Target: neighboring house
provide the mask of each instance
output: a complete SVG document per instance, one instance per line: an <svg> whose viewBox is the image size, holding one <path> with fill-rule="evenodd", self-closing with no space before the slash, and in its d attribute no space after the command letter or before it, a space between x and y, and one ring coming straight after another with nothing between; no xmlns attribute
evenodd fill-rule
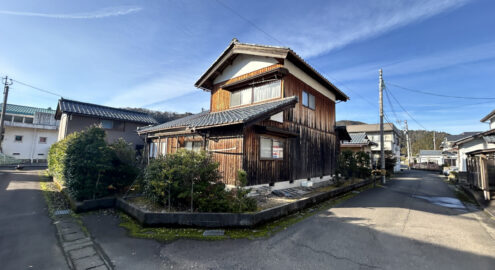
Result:
<svg viewBox="0 0 495 270"><path fill-rule="evenodd" d="M480 150L495 149L495 129L490 130L485 132L481 132L461 139L453 143L453 146L458 149L458 166L460 172L467 172L467 154L475 151Z"/></svg>
<svg viewBox="0 0 495 270"><path fill-rule="evenodd" d="M480 120L482 122L488 122L489 124L489 129L491 130L495 129L495 110L494 110Z"/></svg>
<svg viewBox="0 0 495 270"><path fill-rule="evenodd" d="M48 151L51 145L57 141L58 127L58 122L54 118L55 110L10 104L7 104L5 118L5 132L2 144L3 153L8 156L12 157L19 160L30 162L46 162ZM0 112L2 107L0 103Z"/></svg>
<svg viewBox="0 0 495 270"><path fill-rule="evenodd" d="M349 150L354 152L358 152L361 151L369 154L370 156L370 163L374 165L373 155L371 150L372 146L376 146L377 144L370 140L366 134L367 133L361 132L359 133L349 133L349 135L351 139L350 141L345 141L341 142L341 149L344 150Z"/></svg>
<svg viewBox="0 0 495 270"><path fill-rule="evenodd" d="M384 150L389 153L396 158L396 163L394 167L394 172L400 171L400 131L396 128L394 124L390 123L384 123ZM373 160L378 163L380 156L380 124L361 124L359 125L350 125L346 126L347 130L352 137L352 133L366 133L367 137L376 144L371 146L371 150L373 154Z"/></svg>
<svg viewBox="0 0 495 270"><path fill-rule="evenodd" d="M443 151L441 150L420 150L419 154L417 159L418 163L433 163L438 165L441 166L444 164L444 158Z"/></svg>
<svg viewBox="0 0 495 270"><path fill-rule="evenodd" d="M149 144L148 151L151 158L162 156L175 152L181 148L197 151L203 149L213 154L213 158L218 162L223 181L228 185L235 185L238 169L247 171L248 186L269 184L275 188L298 185L310 178L315 181L329 180L335 171L339 145L339 130L335 128L335 101L345 101L349 98L289 48L240 43L235 38L220 56L197 81L195 86L211 93L210 110L156 126L140 129L139 133L144 136Z"/></svg>
<svg viewBox="0 0 495 270"><path fill-rule="evenodd" d="M147 126L151 124L157 124L156 120L147 114L128 110L115 108L71 100L61 98L59 101L55 115L55 119L60 120L60 126L58 136L58 140L62 140L68 135L72 133L84 130L93 125L99 125L106 130L106 137L108 142L113 142L121 137L126 141L131 143L138 149L142 149L144 145L143 139L137 133L138 127Z"/></svg>
<svg viewBox="0 0 495 270"><path fill-rule="evenodd" d="M440 147L443 151L454 152L452 153L457 153L457 148L455 147L453 147L454 142L471 136L477 134L481 132L479 131L475 131L477 132L464 132L457 135L450 135L446 136L442 142L441 141Z"/></svg>

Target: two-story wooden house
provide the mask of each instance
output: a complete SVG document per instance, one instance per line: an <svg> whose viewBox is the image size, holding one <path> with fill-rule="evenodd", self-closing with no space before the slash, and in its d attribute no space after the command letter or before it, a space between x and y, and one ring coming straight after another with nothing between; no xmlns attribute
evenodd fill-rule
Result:
<svg viewBox="0 0 495 270"><path fill-rule="evenodd" d="M335 101L348 101L348 97L289 48L240 43L235 38L220 56L197 81L195 86L211 93L210 110L159 125L140 129L138 133L145 137L148 144L148 153L151 158L175 152L180 148L195 150L203 149L213 154L214 159L219 162L224 182L229 185L235 185L238 170L243 169L247 172L249 185L267 184L280 186L284 183L297 185L299 181L305 181L309 178L318 179L329 179L334 172L339 148L339 129L335 129Z"/></svg>

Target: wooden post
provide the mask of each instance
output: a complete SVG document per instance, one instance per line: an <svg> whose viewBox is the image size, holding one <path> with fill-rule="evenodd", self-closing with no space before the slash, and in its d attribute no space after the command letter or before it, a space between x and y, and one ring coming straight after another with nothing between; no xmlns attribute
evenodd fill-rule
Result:
<svg viewBox="0 0 495 270"><path fill-rule="evenodd" d="M487 160L485 155L480 155L480 175L481 185L483 192L485 200L490 200L491 198L489 188L488 175L487 164Z"/></svg>

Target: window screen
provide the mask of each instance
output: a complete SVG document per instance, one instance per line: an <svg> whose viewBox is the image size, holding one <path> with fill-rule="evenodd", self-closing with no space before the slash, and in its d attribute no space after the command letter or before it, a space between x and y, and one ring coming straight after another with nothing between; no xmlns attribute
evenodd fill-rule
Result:
<svg viewBox="0 0 495 270"><path fill-rule="evenodd" d="M33 118L31 117L25 117L24 122L25 123L27 123L32 124L33 122Z"/></svg>

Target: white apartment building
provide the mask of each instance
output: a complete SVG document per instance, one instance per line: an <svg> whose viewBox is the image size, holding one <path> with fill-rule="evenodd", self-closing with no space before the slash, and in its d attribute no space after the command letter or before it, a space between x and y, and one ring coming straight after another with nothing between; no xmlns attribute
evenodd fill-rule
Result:
<svg viewBox="0 0 495 270"><path fill-rule="evenodd" d="M2 142L2 146L3 154L13 158L27 162L46 162L50 146L57 141L58 131L58 121L54 119L55 110L25 106L11 104L7 104L5 119L5 131L4 138ZM0 111L2 107L0 103Z"/></svg>
<svg viewBox="0 0 495 270"><path fill-rule="evenodd" d="M400 140L401 136L399 131L394 124L390 123L384 123L384 150L392 154L396 159L396 164L394 167L394 172L400 171ZM360 125L351 125L345 126L349 134L362 132L366 133L368 139L376 144L371 146L371 150L373 154L373 160L378 162L381 148L380 143L380 124L362 124Z"/></svg>

